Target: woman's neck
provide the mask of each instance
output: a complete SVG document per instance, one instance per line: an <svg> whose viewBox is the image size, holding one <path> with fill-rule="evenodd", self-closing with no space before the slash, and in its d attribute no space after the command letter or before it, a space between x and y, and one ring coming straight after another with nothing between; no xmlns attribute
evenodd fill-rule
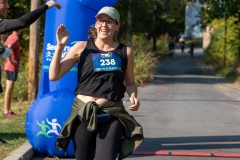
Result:
<svg viewBox="0 0 240 160"><path fill-rule="evenodd" d="M95 42L95 44L98 48L99 49L103 51L110 51L114 49L118 46L118 44L112 40L107 40L103 41L105 40L96 39Z"/></svg>

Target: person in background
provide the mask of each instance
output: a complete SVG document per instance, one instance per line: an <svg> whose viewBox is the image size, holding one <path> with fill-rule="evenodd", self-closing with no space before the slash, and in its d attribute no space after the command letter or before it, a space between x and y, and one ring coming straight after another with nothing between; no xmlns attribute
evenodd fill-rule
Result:
<svg viewBox="0 0 240 160"><path fill-rule="evenodd" d="M181 36L179 40L179 41L181 48L181 52L184 53L185 45L185 40L183 36Z"/></svg>
<svg viewBox="0 0 240 160"><path fill-rule="evenodd" d="M53 81L57 81L67 73L77 62L78 66L78 82L75 91L76 97L73 104L71 114L63 127L61 132L58 137L56 144L56 148L60 150L66 151L70 140L73 139L76 160L92 160L96 157L97 160L115 160L119 152L119 159L126 157L132 153L143 141L143 133L141 125L125 110L122 99L126 90L131 103L129 107L130 112L139 110L140 103L137 97L137 87L135 83L133 71L134 69L134 55L131 48L117 41L117 34L120 27L120 17L119 13L115 8L105 6L96 15L96 21L94 25L90 26L88 34L88 41L81 41L76 43L70 50L64 59L60 61L63 50L69 38L69 32L63 24L59 26L56 32L57 46L49 68L49 78Z"/></svg>
<svg viewBox="0 0 240 160"><path fill-rule="evenodd" d="M170 37L169 40L169 46L168 44L169 50L169 54L172 59L174 53L175 45L174 39Z"/></svg>
<svg viewBox="0 0 240 160"><path fill-rule="evenodd" d="M38 8L30 12L29 12L22 16L18 18L14 19L6 19L8 9L10 8L8 1L9 0L0 0L0 34L4 34L8 32L11 32L15 30L19 30L28 26L35 22L45 11L51 8L56 7L59 9L61 9L61 5L53 0L50 0ZM4 92L3 91L1 83L1 70L0 71L0 93ZM4 115L7 114L7 115L9 114L7 110L8 109L4 110ZM1 52L0 55L1 57L3 52ZM10 117L12 114L11 113L10 111ZM3 46L3 44L0 45ZM1 68L1 65L0 67Z"/></svg>
<svg viewBox="0 0 240 160"><path fill-rule="evenodd" d="M11 97L13 90L15 82L17 79L19 69L20 55L20 51L19 36L21 32L21 30L15 30L17 31L13 31L11 35L9 35L4 44L5 45L12 50L13 54L12 53L6 61L4 67L4 69L6 73L6 90L4 96L4 116L7 117L14 116L12 117L17 117L18 115L11 110Z"/></svg>
<svg viewBox="0 0 240 160"><path fill-rule="evenodd" d="M190 44L190 53L192 59L193 57L194 51L195 45L196 44L192 41Z"/></svg>

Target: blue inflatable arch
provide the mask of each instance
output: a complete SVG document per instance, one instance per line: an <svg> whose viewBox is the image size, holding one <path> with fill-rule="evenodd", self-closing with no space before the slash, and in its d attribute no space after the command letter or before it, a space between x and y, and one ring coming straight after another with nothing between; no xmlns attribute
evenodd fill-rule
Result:
<svg viewBox="0 0 240 160"><path fill-rule="evenodd" d="M95 16L100 9L105 6L112 6L119 0L57 0L62 6L62 10L52 9L47 11L46 16L43 51L42 58L42 68L41 72L39 90L37 99L33 102L28 111L26 121L26 132L28 140L34 149L41 153L47 154L51 156L74 156L74 151L72 141L70 144L67 153L60 151L55 148L55 143L59 133L70 113L72 104L75 96L73 92L77 84L77 66L74 66L69 73L59 80L55 82L49 81L49 66L56 47L56 40L55 35L57 28L60 24L65 24L70 31L70 38L62 54L62 58L64 58L71 47L78 41L87 41L87 33L89 26L95 23Z"/></svg>

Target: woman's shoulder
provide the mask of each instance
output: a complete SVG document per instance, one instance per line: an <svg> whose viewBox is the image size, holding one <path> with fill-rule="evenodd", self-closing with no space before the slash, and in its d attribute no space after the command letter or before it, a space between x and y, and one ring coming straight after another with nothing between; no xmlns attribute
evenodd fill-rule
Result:
<svg viewBox="0 0 240 160"><path fill-rule="evenodd" d="M78 48L85 48L87 44L87 41L77 41L74 46Z"/></svg>
<svg viewBox="0 0 240 160"><path fill-rule="evenodd" d="M132 49L130 47L123 43L119 42L119 43L118 47L121 48L127 48L125 49L129 48Z"/></svg>
<svg viewBox="0 0 240 160"><path fill-rule="evenodd" d="M87 42L85 41L78 41L76 42L75 42L73 46L72 46L70 50L72 54L77 55L78 55L85 49Z"/></svg>

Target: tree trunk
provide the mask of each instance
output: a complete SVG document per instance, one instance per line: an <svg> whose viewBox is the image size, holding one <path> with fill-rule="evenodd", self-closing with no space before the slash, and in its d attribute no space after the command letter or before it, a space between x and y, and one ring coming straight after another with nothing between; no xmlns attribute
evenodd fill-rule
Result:
<svg viewBox="0 0 240 160"><path fill-rule="evenodd" d="M226 64L226 50L227 36L227 17L225 14L224 21L224 54L223 65L225 68Z"/></svg>
<svg viewBox="0 0 240 160"><path fill-rule="evenodd" d="M130 46L131 46L131 24L132 26L131 22L132 24L132 18L131 11L132 13L131 9L132 10L131 6L132 8L132 0L129 0L128 13L127 12L128 17L127 26L127 45Z"/></svg>
<svg viewBox="0 0 240 160"><path fill-rule="evenodd" d="M156 50L156 8L157 10L156 5L156 0L153 0L153 36L152 34L153 38L153 52L157 51Z"/></svg>
<svg viewBox="0 0 240 160"><path fill-rule="evenodd" d="M39 34L40 19L37 20L37 21L33 23L30 27L30 32L29 51L29 65L28 84L28 100L31 101L35 100L36 96L37 96L38 84L38 66L39 62L38 57L38 51L39 45L38 47L39 41ZM39 7L41 2L42 1L36 0L31 0L31 10L33 10Z"/></svg>

